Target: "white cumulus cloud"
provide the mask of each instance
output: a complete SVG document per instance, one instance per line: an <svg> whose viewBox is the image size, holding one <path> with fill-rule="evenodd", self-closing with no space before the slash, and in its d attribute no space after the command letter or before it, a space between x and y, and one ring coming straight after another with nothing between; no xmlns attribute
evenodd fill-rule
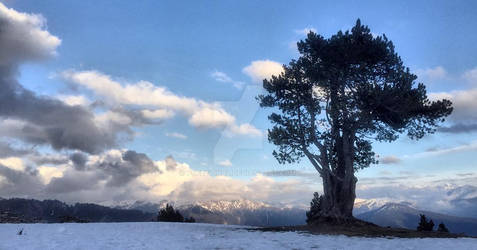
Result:
<svg viewBox="0 0 477 250"><path fill-rule="evenodd" d="M134 83L121 83L115 80L110 76L97 71L79 71L67 70L60 74L63 79L86 88L92 91L97 95L103 97L110 106L125 105L148 108L141 113L148 118L170 118L174 113L178 113L188 118L189 124L197 128L207 129L212 128L226 129L232 133L236 132L244 132L245 130L237 130L235 127L245 126L250 128L254 127L249 124L236 124L235 117L222 108L220 103L214 102L211 103L196 99L177 95L164 87L154 85L153 83L146 81L141 81ZM257 134L253 131L252 136ZM154 107L154 110L148 110Z"/></svg>
<svg viewBox="0 0 477 250"><path fill-rule="evenodd" d="M250 65L246 66L242 71L251 78L253 82L257 83L261 83L264 79L270 79L272 75L278 75L282 73L283 72L283 68L282 64L279 63L274 61L268 60L259 60L255 61L253 61Z"/></svg>
<svg viewBox="0 0 477 250"><path fill-rule="evenodd" d="M419 69L415 71L416 75L418 76L420 80L437 80L446 78L448 74L446 70L441 66L437 66L433 68Z"/></svg>

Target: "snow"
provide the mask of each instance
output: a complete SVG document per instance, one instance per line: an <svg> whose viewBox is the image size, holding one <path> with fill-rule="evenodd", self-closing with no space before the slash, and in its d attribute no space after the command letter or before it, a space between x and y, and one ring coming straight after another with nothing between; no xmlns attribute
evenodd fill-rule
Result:
<svg viewBox="0 0 477 250"><path fill-rule="evenodd" d="M307 233L287 232L270 232L250 231L246 229L251 227L218 225L195 223L191 224L185 223L144 222L146 223L98 223L76 224L0 224L0 250L27 249L161 249L301 249L319 248L324 249L464 249L477 249L477 239L464 238L456 239L426 239L372 238L320 235L312 235ZM24 228L23 235L16 235L20 228Z"/></svg>

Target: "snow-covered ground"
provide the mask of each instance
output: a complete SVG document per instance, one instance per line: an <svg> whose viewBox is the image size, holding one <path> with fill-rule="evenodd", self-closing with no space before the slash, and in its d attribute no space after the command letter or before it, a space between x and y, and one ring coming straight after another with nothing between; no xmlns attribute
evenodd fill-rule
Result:
<svg viewBox="0 0 477 250"><path fill-rule="evenodd" d="M270 232L248 231L247 227L205 224L164 223L151 222L147 223L100 223L78 224L0 224L0 250L27 249L132 249L275 249L308 249L312 248L327 249L454 249L477 249L477 239L404 239L370 238L318 235L311 235L306 233L284 232ZM20 228L24 228L23 235L16 235Z"/></svg>

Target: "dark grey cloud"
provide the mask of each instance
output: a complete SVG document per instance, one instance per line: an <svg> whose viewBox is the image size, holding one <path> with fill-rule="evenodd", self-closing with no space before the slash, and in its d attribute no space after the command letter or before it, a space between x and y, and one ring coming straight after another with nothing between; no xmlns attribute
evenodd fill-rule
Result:
<svg viewBox="0 0 477 250"><path fill-rule="evenodd" d="M85 166L88 159L87 160L87 156L81 153L72 153L74 154L70 155L70 159L72 162L75 169L81 171L85 169Z"/></svg>
<svg viewBox="0 0 477 250"><path fill-rule="evenodd" d="M24 171L20 171L12 169L0 164L0 175L5 179L0 182L0 196L5 197L18 196L34 197L40 194L43 187L43 184L38 176L38 171L28 168Z"/></svg>
<svg viewBox="0 0 477 250"><path fill-rule="evenodd" d="M46 165L44 164L51 165L57 165L66 164L70 162L69 158L63 155L54 155L48 154L44 155L37 153L34 154L29 156L28 159L29 159L37 165Z"/></svg>
<svg viewBox="0 0 477 250"><path fill-rule="evenodd" d="M147 155L131 150L123 152L110 151L97 156L100 158L90 159L84 154L80 153L71 154L67 161L66 167L61 177L52 177L48 183L44 184L44 176L40 175L38 170L31 167L26 167L25 170L17 170L9 168L0 164L0 196L6 197L19 196L41 198L56 198L60 197L69 200L74 200L77 195L83 195L87 194L95 196L94 191L101 192L104 197L106 190L113 192L107 197L112 197L119 194L133 196L126 189L130 188L134 191L138 191L147 193L148 189L141 184L131 181L143 174L155 172L160 172L153 161ZM55 159L55 155L45 155L42 160L49 159Z"/></svg>
<svg viewBox="0 0 477 250"><path fill-rule="evenodd" d="M175 159L170 155L168 156L167 156L165 160L166 166L167 171L172 171L176 170L177 166L177 163Z"/></svg>
<svg viewBox="0 0 477 250"><path fill-rule="evenodd" d="M0 129L0 137L11 137L29 143L50 145L54 150L74 149L89 153L97 153L117 145L117 138L119 132L132 133L127 128L101 127L95 123L95 116L89 108L78 106L70 106L58 100L45 96L40 96L25 88L17 81L19 65L26 62L42 60L53 56L56 52L56 47L62 42L56 37L51 35L45 30L46 26L44 19L37 15L31 15L10 10L2 10L0 16L0 121L8 119L11 127ZM10 14L5 12L12 12L16 15L22 16L26 21L22 22L12 18ZM17 122L12 125L12 120Z"/></svg>
<svg viewBox="0 0 477 250"><path fill-rule="evenodd" d="M470 123L472 124L464 123L456 123L452 125L447 127L443 127L439 128L440 133L441 132L448 133L469 133L477 131L477 123Z"/></svg>
<svg viewBox="0 0 477 250"><path fill-rule="evenodd" d="M142 153L138 153L132 150L127 150L129 151L124 152L121 158L112 158L102 161L98 163L94 166L90 166L90 168L98 168L105 174L110 177L107 183L108 186L120 186L126 184L135 178L143 174L148 173L154 172L159 170L154 164L154 163L149 157Z"/></svg>
<svg viewBox="0 0 477 250"><path fill-rule="evenodd" d="M6 80L0 74L0 88L2 88L2 92L0 92L0 117L23 121L24 123L18 123L18 127L13 127L13 133L9 134L3 134L3 136L15 136L16 139L20 139L33 144L47 144L56 150L67 149L75 149L90 153L98 153L105 149L116 145L116 138L115 131L109 131L102 129L95 124L94 119L94 114L82 107L78 106L69 106L60 101L36 95L30 91L25 89L13 80Z"/></svg>
<svg viewBox="0 0 477 250"><path fill-rule="evenodd" d="M82 191L87 190L91 190L98 189L100 181L107 177L101 173L93 172L88 173L69 170L70 171L65 172L64 176L58 178L54 178L45 186L44 191L45 196L51 197L57 194L69 193Z"/></svg>
<svg viewBox="0 0 477 250"><path fill-rule="evenodd" d="M31 151L27 149L17 148L10 146L12 145L6 142L0 141L0 158L18 156L22 156L30 153Z"/></svg>

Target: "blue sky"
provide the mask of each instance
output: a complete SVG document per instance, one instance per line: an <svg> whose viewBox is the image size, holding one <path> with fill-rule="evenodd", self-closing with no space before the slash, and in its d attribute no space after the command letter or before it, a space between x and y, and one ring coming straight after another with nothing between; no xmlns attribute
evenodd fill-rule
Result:
<svg viewBox="0 0 477 250"><path fill-rule="evenodd" d="M477 35L474 31L477 26L476 3L472 1L399 1L392 2L372 1L296 1L192 1L180 3L176 1L27 1L4 1L6 6L19 13L41 14L47 22L41 28L62 41L51 49L57 55L41 60L26 60L18 63L19 70L18 81L23 87L50 98L83 97L89 104L100 101L107 103L94 109L96 115L112 110L123 109L142 109L152 111L158 107L175 113L168 116L163 114L155 123L132 122L120 131L133 130L127 137L108 149L134 150L145 154L154 161L162 161L170 156L194 171L207 171L212 177L224 175L235 181L248 182L260 173L293 169L304 173L313 173L313 168L305 161L292 165L279 165L271 154L274 148L263 135L269 124L266 118L269 111L259 109L254 97L262 91L257 79L274 70L274 66L285 63L298 56L295 45L310 29L328 38L339 30L348 30L359 17L376 35L384 34L393 41L397 51L403 60L436 97L450 98L457 103L456 114L443 126L452 128L463 124L474 129L456 130L451 133L440 132L416 142L404 137L393 143L374 144L375 150L382 160L381 164L362 171L357 175L361 178L377 178L373 184L385 185L378 181L380 177L396 178L406 176L417 182L437 183L450 178L455 185L467 185L468 179L458 178L458 174L472 174L477 177L475 154L477 147L477 117L471 114L477 105ZM99 85L107 86L98 80L105 78L122 86L138 86L142 80L151 84L149 90L164 88L169 96L193 99L199 103L200 108L181 107L155 103L146 96L132 102L126 89L122 98L115 96L114 90L101 92ZM211 110L220 111L224 119L213 124L200 120L194 120L194 114L208 105L217 105ZM278 183L296 181L311 183L311 190L320 188L319 180L308 176L267 177ZM73 148L52 149L48 144L42 144L37 148L41 153L67 155L77 151ZM84 73L94 73L86 81ZM20 146L29 145L21 140Z"/></svg>

